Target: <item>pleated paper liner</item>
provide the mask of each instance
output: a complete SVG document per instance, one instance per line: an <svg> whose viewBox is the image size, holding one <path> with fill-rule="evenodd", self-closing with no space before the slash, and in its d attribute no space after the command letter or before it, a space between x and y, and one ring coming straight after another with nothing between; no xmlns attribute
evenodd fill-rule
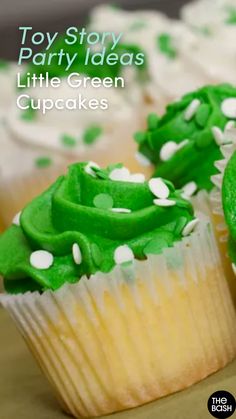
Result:
<svg viewBox="0 0 236 419"><path fill-rule="evenodd" d="M76 284L66 284L55 292L49 290L41 294L37 292L18 295L1 295L0 300L3 305L10 313L23 335L30 349L54 388L63 408L76 417L93 417L138 406L185 388L199 381L223 367L236 356L236 317L227 284L222 270L221 262L210 222L201 222L197 231L160 255L152 255L145 261L135 261L133 265L128 267L117 267L109 274L96 273L89 280L84 277Z"/></svg>
<svg viewBox="0 0 236 419"><path fill-rule="evenodd" d="M214 183L215 187L211 194L210 198L212 217L219 246L224 269L235 305L236 305L236 278L232 268L232 263L229 258L227 248L228 234L228 230L225 222L222 201L222 187L224 172L229 160L236 149L236 130L232 130L227 133L228 138L234 141L230 144L226 144L221 147L221 151L224 158L215 164L219 172L220 173L212 177L212 182Z"/></svg>

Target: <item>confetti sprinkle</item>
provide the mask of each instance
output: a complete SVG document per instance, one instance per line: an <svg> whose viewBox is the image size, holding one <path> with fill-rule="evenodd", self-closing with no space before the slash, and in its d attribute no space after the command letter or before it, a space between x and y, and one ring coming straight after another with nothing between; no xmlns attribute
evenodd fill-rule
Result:
<svg viewBox="0 0 236 419"><path fill-rule="evenodd" d="M79 245L76 243L74 243L72 247L72 253L75 264L80 265L82 262L82 255Z"/></svg>
<svg viewBox="0 0 236 419"><path fill-rule="evenodd" d="M48 269L52 266L53 262L53 256L50 252L42 250L37 250L39 251L32 252L30 258L30 262L31 266L37 269L41 270Z"/></svg>
<svg viewBox="0 0 236 419"><path fill-rule="evenodd" d="M189 122L195 115L196 114L198 109L201 104L200 100L198 99L194 99L187 108L185 112L184 117L185 121Z"/></svg>
<svg viewBox="0 0 236 419"><path fill-rule="evenodd" d="M138 163L143 166L145 167L149 167L151 164L150 160L145 156L141 153L140 152L136 152L135 155L135 157Z"/></svg>
<svg viewBox="0 0 236 419"><path fill-rule="evenodd" d="M93 170L93 168L98 169L100 169L99 165L92 161L90 161L85 167L85 169L84 169L86 173L94 177L96 177L96 173Z"/></svg>
<svg viewBox="0 0 236 419"><path fill-rule="evenodd" d="M111 208L111 211L117 213L127 213L125 214L131 213L131 210L126 208Z"/></svg>
<svg viewBox="0 0 236 419"><path fill-rule="evenodd" d="M86 129L83 134L83 138L82 138L84 143L88 145L90 145L92 144L102 135L103 131L102 127L98 126L91 126Z"/></svg>
<svg viewBox="0 0 236 419"><path fill-rule="evenodd" d="M220 146L223 144L224 144L224 134L223 132L219 127L215 126L213 127L212 128L212 133L214 138L217 145Z"/></svg>
<svg viewBox="0 0 236 419"><path fill-rule="evenodd" d="M175 200L161 199L156 199L152 202L157 206L164 207L170 207L176 205L176 201Z"/></svg>
<svg viewBox="0 0 236 419"><path fill-rule="evenodd" d="M109 175L109 179L115 181L124 181L128 182L129 181L130 173L128 169L124 167L120 168L117 168L111 171L111 173Z"/></svg>
<svg viewBox="0 0 236 419"><path fill-rule="evenodd" d="M134 259L134 255L132 249L127 245L122 245L118 247L117 247L114 253L114 260L117 265L120 265L124 263L133 261Z"/></svg>
<svg viewBox="0 0 236 419"><path fill-rule="evenodd" d="M188 183L182 188L183 192L182 197L187 198L187 199L193 196L196 191L197 191L198 187L196 183L197 182L192 181Z"/></svg>
<svg viewBox="0 0 236 419"><path fill-rule="evenodd" d="M184 236L187 236L195 229L199 222L199 220L197 219L193 219L195 220L191 220L184 228L182 232L183 237Z"/></svg>
<svg viewBox="0 0 236 419"><path fill-rule="evenodd" d="M158 198L163 199L169 198L168 197L170 193L169 189L162 179L160 178L151 178L148 183L150 191Z"/></svg>
<svg viewBox="0 0 236 419"><path fill-rule="evenodd" d="M77 139L76 138L72 136L67 134L63 134L60 138L60 141L63 146L68 148L72 148L76 146L77 142Z"/></svg>
<svg viewBox="0 0 236 419"><path fill-rule="evenodd" d="M14 217L12 221L12 224L18 226L20 226L20 222L21 212L18 212Z"/></svg>
<svg viewBox="0 0 236 419"><path fill-rule="evenodd" d="M48 157L40 157L36 159L35 162L36 167L41 168L45 168L49 167L52 163L52 159Z"/></svg>
<svg viewBox="0 0 236 419"><path fill-rule="evenodd" d="M108 194L102 193L97 195L96 195L93 201L95 207L101 209L111 209L113 206L113 197Z"/></svg>
<svg viewBox="0 0 236 419"><path fill-rule="evenodd" d="M227 98L222 102L221 107L222 113L228 118L236 119L236 98Z"/></svg>

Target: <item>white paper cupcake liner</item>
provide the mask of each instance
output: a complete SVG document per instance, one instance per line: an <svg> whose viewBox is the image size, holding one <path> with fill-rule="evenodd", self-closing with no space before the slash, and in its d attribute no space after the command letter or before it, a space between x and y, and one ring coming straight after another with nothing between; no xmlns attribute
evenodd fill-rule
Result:
<svg viewBox="0 0 236 419"><path fill-rule="evenodd" d="M150 256L146 261L136 261L128 267L117 267L109 274L97 273L88 280L85 276L76 284L66 284L56 291L47 291L42 294L37 292L18 295L1 295L0 301L10 313L19 328L35 357L54 388L64 409L76 417L93 417L137 406L187 387L221 368L236 356L236 319L231 299L221 265L218 251L211 224L207 222L201 222L196 232L159 255Z"/></svg>

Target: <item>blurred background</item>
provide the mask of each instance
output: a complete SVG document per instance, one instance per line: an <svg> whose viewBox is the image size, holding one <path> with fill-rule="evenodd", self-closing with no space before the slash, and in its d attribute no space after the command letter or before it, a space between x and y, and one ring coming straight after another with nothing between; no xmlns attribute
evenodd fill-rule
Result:
<svg viewBox="0 0 236 419"><path fill-rule="evenodd" d="M100 0L0 0L0 57L6 59L13 60L17 58L19 47L19 37L18 26L25 25L33 26L35 31L58 31L62 32L67 27L71 25L78 25L85 24L88 19L88 15L91 8L97 5L106 3L112 5L124 8L128 10L137 9L153 9L165 12L171 17L178 17L181 6L190 1L182 0L116 0L112 1Z"/></svg>

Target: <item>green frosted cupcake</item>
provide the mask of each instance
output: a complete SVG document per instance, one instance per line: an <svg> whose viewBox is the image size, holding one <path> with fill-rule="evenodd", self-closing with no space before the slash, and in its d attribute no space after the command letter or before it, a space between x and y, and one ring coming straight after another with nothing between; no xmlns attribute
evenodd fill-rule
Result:
<svg viewBox="0 0 236 419"><path fill-rule="evenodd" d="M61 176L46 192L32 201L14 221L13 225L0 237L0 272L4 278L5 294L0 295L0 301L14 319L30 349L53 387L64 410L78 418L99 416L135 407L188 387L223 367L236 356L236 317L222 270L217 247L209 220L204 221L195 219L191 203L181 197L181 191L176 190L171 182L156 177L147 182L141 173L132 174L122 165L113 165L104 170L92 162L72 165L65 176Z"/></svg>
<svg viewBox="0 0 236 419"><path fill-rule="evenodd" d="M139 152L151 161L155 167L154 175L163 177L171 181L179 188L183 188L191 182L190 190L194 193L198 190L205 190L209 192L214 187L210 177L218 172L213 164L222 157L220 146L226 142L225 132L235 124L236 116L236 88L230 85L223 84L216 86L207 86L185 96L180 100L169 105L164 116L160 118L153 114L148 117L148 126L146 131L135 135L135 138L139 146Z"/></svg>

